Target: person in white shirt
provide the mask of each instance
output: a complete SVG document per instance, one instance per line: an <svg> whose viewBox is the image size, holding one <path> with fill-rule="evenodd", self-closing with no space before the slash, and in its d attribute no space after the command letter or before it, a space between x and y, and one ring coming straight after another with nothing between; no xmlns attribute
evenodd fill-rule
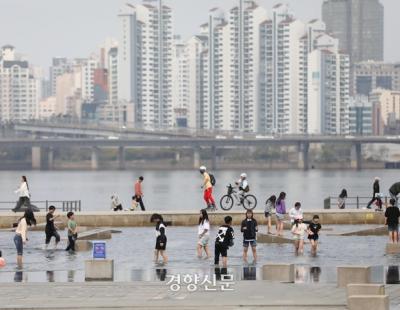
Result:
<svg viewBox="0 0 400 310"><path fill-rule="evenodd" d="M297 217L296 217L291 230L293 237L294 242L295 252L296 255L303 254L304 244L304 238L306 234L308 229L307 225L303 223L303 218L299 216Z"/></svg>
<svg viewBox="0 0 400 310"><path fill-rule="evenodd" d="M197 250L197 254L198 258L202 258L202 250L203 248L206 254L206 259L210 258L210 254L209 252L208 245L210 233L210 224L207 211L203 208L200 212L199 222L198 229L198 237Z"/></svg>
<svg viewBox="0 0 400 310"><path fill-rule="evenodd" d="M122 211L123 209L122 205L117 194L113 194L111 197L111 209L114 211L118 211L118 210Z"/></svg>
<svg viewBox="0 0 400 310"><path fill-rule="evenodd" d="M26 210L23 217L20 218L15 232L14 241L17 251L17 264L20 269L22 267L23 247L27 240L27 234L28 226L35 225L36 225L36 220L34 216L34 213L30 210Z"/></svg>
<svg viewBox="0 0 400 310"><path fill-rule="evenodd" d="M28 206L30 205L30 195L29 188L26 176L22 176L21 181L20 187L14 192L19 195L19 199L15 208L11 210L14 212L17 212L21 207L25 205Z"/></svg>
<svg viewBox="0 0 400 310"><path fill-rule="evenodd" d="M296 202L294 207L289 210L289 215L292 226L293 224L294 223L296 218L303 218L303 212L301 208L301 204L300 202Z"/></svg>
<svg viewBox="0 0 400 310"><path fill-rule="evenodd" d="M240 176L240 179L236 182L235 182L239 189L240 200L241 199L242 201L246 193L248 193L250 190L249 184L247 179L247 175L246 173L242 173Z"/></svg>

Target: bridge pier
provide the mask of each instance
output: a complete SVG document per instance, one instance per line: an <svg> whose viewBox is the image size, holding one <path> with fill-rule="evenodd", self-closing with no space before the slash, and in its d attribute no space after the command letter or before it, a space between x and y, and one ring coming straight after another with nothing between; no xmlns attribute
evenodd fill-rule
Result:
<svg viewBox="0 0 400 310"><path fill-rule="evenodd" d="M99 166L99 148L95 147L92 148L91 159L91 169L94 170L98 170Z"/></svg>
<svg viewBox="0 0 400 310"><path fill-rule="evenodd" d="M124 170L125 168L125 148L122 146L121 145L118 149L118 164L119 170Z"/></svg>
<svg viewBox="0 0 400 310"><path fill-rule="evenodd" d="M50 148L49 146L47 154L48 156L48 169L51 170L54 168L54 150L51 146Z"/></svg>
<svg viewBox="0 0 400 310"><path fill-rule="evenodd" d="M309 143L307 142L303 142L298 144L298 168L307 171L309 168Z"/></svg>
<svg viewBox="0 0 400 310"><path fill-rule="evenodd" d="M193 163L194 168L197 169L199 168L201 164L200 163L201 158L200 157L200 149L201 148L198 147L194 148L193 159L194 160Z"/></svg>
<svg viewBox="0 0 400 310"><path fill-rule="evenodd" d="M175 154L175 160L177 163L180 162L181 156L180 152L178 150Z"/></svg>
<svg viewBox="0 0 400 310"><path fill-rule="evenodd" d="M35 147L37 146L33 147L32 147L31 151L32 169L36 170L40 170L42 167L41 147Z"/></svg>
<svg viewBox="0 0 400 310"><path fill-rule="evenodd" d="M212 170L216 170L217 168L217 150L216 146L212 146L211 149L211 168Z"/></svg>
<svg viewBox="0 0 400 310"><path fill-rule="evenodd" d="M356 143L352 145L351 150L351 168L358 170L361 170L362 168L362 152L361 143Z"/></svg>

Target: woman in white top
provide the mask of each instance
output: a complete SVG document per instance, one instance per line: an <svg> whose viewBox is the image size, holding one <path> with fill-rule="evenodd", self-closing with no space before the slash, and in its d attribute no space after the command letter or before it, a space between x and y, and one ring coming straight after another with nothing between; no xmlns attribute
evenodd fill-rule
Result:
<svg viewBox="0 0 400 310"><path fill-rule="evenodd" d="M17 212L21 207L25 205L28 206L30 205L30 197L29 188L26 176L22 176L21 181L20 187L14 192L19 195L19 199L16 206L12 211Z"/></svg>
<svg viewBox="0 0 400 310"><path fill-rule="evenodd" d="M28 240L27 238L27 234L28 226L35 225L36 225L36 220L34 216L34 213L30 210L26 210L23 217L19 219L17 227L15 232L14 241L17 251L17 263L18 267L22 267L23 246L26 242Z"/></svg>
<svg viewBox="0 0 400 310"><path fill-rule="evenodd" d="M207 212L204 208L200 212L199 222L198 229L198 237L197 250L197 254L198 258L202 258L202 250L203 248L206 254L206 259L210 258L210 254L209 251L208 246L210 231L210 225Z"/></svg>
<svg viewBox="0 0 400 310"><path fill-rule="evenodd" d="M303 217L299 216L297 217L296 217L291 230L293 237L295 249L295 253L296 255L303 254L304 244L304 238L306 233L308 229L307 225L303 223Z"/></svg>

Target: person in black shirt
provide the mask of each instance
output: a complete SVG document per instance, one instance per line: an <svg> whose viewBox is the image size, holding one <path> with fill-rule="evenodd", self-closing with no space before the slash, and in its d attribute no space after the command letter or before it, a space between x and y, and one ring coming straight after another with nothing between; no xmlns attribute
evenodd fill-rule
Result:
<svg viewBox="0 0 400 310"><path fill-rule="evenodd" d="M56 240L55 241L55 249L60 241L60 237L55 226L54 221L55 219L59 217L59 215L55 216L54 215L55 209L57 209L53 206L51 206L50 205L48 214L46 216L46 221L45 232L46 236L45 243L46 250L48 246L52 237L54 236Z"/></svg>
<svg viewBox="0 0 400 310"><path fill-rule="evenodd" d="M380 190L380 186L379 181L381 180L377 177L375 177L373 185L373 195L371 201L368 203L367 208L370 209L372 204L377 200L378 201L378 205L381 209L381 200L379 196Z"/></svg>
<svg viewBox="0 0 400 310"><path fill-rule="evenodd" d="M168 258L166 254L165 254L167 242L167 239L165 231L166 229L166 225L164 224L163 217L159 214L153 214L150 221L153 223L155 222L156 224L156 242L154 255L154 259L155 263L158 263L159 256L161 255L164 264L166 264L168 260Z"/></svg>
<svg viewBox="0 0 400 310"><path fill-rule="evenodd" d="M222 260L223 266L225 269L227 266L227 252L229 247L233 246L234 235L234 231L232 227L231 228L232 218L231 216L226 216L224 219L225 224L219 227L217 235L215 242L215 256L214 261L215 265L219 265L219 257L222 256Z"/></svg>
<svg viewBox="0 0 400 310"><path fill-rule="evenodd" d="M319 232L321 229L321 225L319 222L319 216L314 214L312 222L309 225L307 233L308 233L308 239L310 240L311 246L311 255L315 256L317 252L318 241L319 237Z"/></svg>
<svg viewBox="0 0 400 310"><path fill-rule="evenodd" d="M393 243L397 243L399 242L398 229L399 223L400 211L396 205L396 201L394 198L390 199L390 204L388 208L387 208L385 212L386 224L388 226L389 238L390 242Z"/></svg>
<svg viewBox="0 0 400 310"><path fill-rule="evenodd" d="M257 259L256 246L256 235L258 231L258 227L257 222L253 217L253 211L251 210L247 210L246 213L246 218L242 221L241 226L241 231L243 234L243 259L246 264L247 262L247 255L249 246L251 246L253 255L253 263L256 263Z"/></svg>

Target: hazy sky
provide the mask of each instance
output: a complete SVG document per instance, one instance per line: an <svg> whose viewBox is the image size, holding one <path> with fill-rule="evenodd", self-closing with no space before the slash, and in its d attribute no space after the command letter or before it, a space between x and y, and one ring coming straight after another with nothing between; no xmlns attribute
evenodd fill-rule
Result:
<svg viewBox="0 0 400 310"><path fill-rule="evenodd" d="M120 6L127 2L135 4L142 2L140 0L0 0L0 45L11 44L15 46L19 52L27 55L34 65L49 66L52 56L81 57L87 57L91 52L96 51L98 46L107 37L117 37L118 33L117 22L117 16ZM208 10L216 6L227 9L237 4L237 0L165 0L166 4L172 7L174 11L174 23L175 33L181 35L186 38L198 32L198 26L206 21ZM385 7L385 60L390 61L400 61L400 38L397 32L400 27L400 22L398 14L400 10L400 0L381 0ZM268 10L276 3L289 3L292 11L296 17L305 21L320 17L322 0L258 0L260 4Z"/></svg>

